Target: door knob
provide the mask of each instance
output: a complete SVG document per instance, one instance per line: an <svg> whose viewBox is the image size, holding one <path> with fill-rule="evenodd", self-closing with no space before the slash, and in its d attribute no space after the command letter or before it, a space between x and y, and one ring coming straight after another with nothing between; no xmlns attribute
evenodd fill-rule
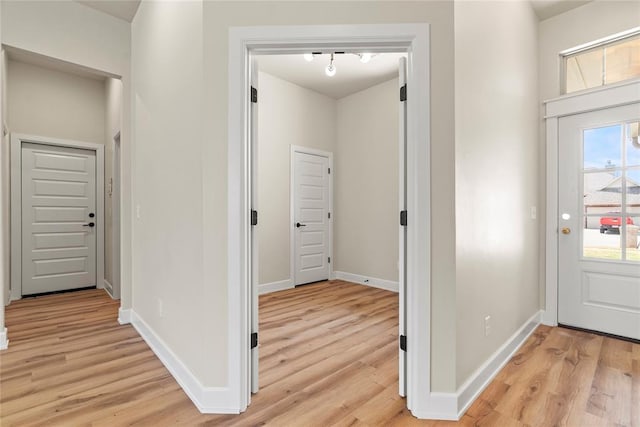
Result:
<svg viewBox="0 0 640 427"><path fill-rule="evenodd" d="M306 224L302 224L299 222L297 222L296 225L297 228L304 227L306 226Z"/></svg>
<svg viewBox="0 0 640 427"><path fill-rule="evenodd" d="M561 229L562 233L566 235L570 234L571 233L571 229L567 227L565 227Z"/></svg>
<svg viewBox="0 0 640 427"><path fill-rule="evenodd" d="M94 227L95 225L95 223L94 222L90 222L86 224L83 224L84 227Z"/></svg>

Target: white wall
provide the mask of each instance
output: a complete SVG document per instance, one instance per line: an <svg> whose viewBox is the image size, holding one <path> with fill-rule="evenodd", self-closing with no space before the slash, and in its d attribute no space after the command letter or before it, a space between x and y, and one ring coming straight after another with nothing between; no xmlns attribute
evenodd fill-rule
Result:
<svg viewBox="0 0 640 427"><path fill-rule="evenodd" d="M546 221L543 215L546 209L546 146L544 116L544 106L542 102L560 96L560 52L636 27L640 26L640 1L610 1L596 0L578 8L540 22L538 31L539 35L538 50L540 128L539 150L540 156L540 219L541 223L540 246L544 254ZM543 256L540 263L540 304L544 307L545 295L545 261Z"/></svg>
<svg viewBox="0 0 640 427"><path fill-rule="evenodd" d="M398 80L394 79L338 100L337 105L337 135L334 182L334 225L334 270L397 282L398 278L398 224L399 218L398 195L399 168L398 123Z"/></svg>
<svg viewBox="0 0 640 427"><path fill-rule="evenodd" d="M118 194L109 194L110 184L110 180L114 179L113 172L114 136L121 131L122 99L122 82L118 79L106 78L104 83L105 97L105 124L104 131L105 153L105 247L105 279L113 286L117 284L116 282L120 278L114 278L113 273L114 262L113 255L113 230L112 225L114 220L113 213L113 207L114 199Z"/></svg>
<svg viewBox="0 0 640 427"><path fill-rule="evenodd" d="M258 185L260 221L259 260L259 284L265 284L290 280L290 145L296 145L334 152L334 245L333 270L397 282L398 240L398 79L380 84L337 101L263 72L259 76L259 130ZM362 210L364 205L370 207L364 215Z"/></svg>
<svg viewBox="0 0 640 427"><path fill-rule="evenodd" d="M461 385L491 355L538 311L538 221L530 219L530 207L538 205L537 57L537 20L529 2L455 2L455 67L456 191L457 357L457 386ZM484 317L491 315L491 334L485 338Z"/></svg>
<svg viewBox="0 0 640 427"><path fill-rule="evenodd" d="M8 59L8 85L7 102L8 110L7 119L10 132L104 144L105 112L104 80L83 77Z"/></svg>
<svg viewBox="0 0 640 427"><path fill-rule="evenodd" d="M432 228L432 297L434 302L431 319L432 341L432 386L435 391L455 391L455 292L454 201L453 50L453 4L448 1L410 2L375 2L361 1L327 2L204 2L205 102L204 145L200 157L191 154L191 168L202 167L205 223L202 227L204 242L203 255L207 262L204 269L206 315L204 321L209 339L205 344L205 353L211 361L204 382L209 385L225 385L227 381L226 347L228 320L227 288L235 284L227 284L227 178L228 27L259 25L294 25L404 23L426 22L431 24L431 67L432 179L439 184L432 189L432 222L438 226ZM183 311L192 310L186 306Z"/></svg>
<svg viewBox="0 0 640 427"><path fill-rule="evenodd" d="M206 300L204 289L213 285L203 280L203 207L202 164L204 140L202 131L205 119L203 112L202 1L187 2L142 2L132 25L132 56L135 132L134 202L140 214L135 220L133 234L133 310L195 376L201 380L221 364L214 356L214 351L203 351L203 342L216 339L209 333L219 326L205 320L205 314L216 310L215 304L222 296ZM225 198L217 199L219 210L225 210ZM216 264L216 259L207 259L206 264ZM225 347L217 340L216 349ZM213 162L206 167L217 167ZM221 143L209 140L207 144Z"/></svg>
<svg viewBox="0 0 640 427"><path fill-rule="evenodd" d="M264 284L291 279L290 274L290 233L292 229L290 222L290 146L295 145L313 148L336 153L336 109L335 100L260 71L259 76L258 130L259 152L258 157L259 231L259 283Z"/></svg>

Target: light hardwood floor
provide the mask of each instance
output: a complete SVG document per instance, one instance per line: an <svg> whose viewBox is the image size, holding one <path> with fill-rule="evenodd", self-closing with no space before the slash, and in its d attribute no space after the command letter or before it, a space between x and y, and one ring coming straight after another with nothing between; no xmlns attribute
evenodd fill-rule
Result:
<svg viewBox="0 0 640 427"><path fill-rule="evenodd" d="M365 426L451 426L640 426L640 345L575 331L541 326L458 423L421 421L411 417L397 391L397 294L336 280L267 295L260 297L261 333L261 389L244 415L201 415L131 326L121 326L116 322L118 303L97 290L26 299L11 304L5 313L10 335L10 348L0 353L0 425L155 425L186 425Z"/></svg>

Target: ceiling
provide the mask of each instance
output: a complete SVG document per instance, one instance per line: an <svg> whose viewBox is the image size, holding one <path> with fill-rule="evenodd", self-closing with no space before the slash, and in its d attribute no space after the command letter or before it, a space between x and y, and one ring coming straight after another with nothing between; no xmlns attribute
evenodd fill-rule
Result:
<svg viewBox="0 0 640 427"><path fill-rule="evenodd" d="M131 22L137 11L141 0L74 0L80 3L126 21ZM560 14L588 3L593 0L530 0L531 3L539 19L544 20Z"/></svg>
<svg viewBox="0 0 640 427"><path fill-rule="evenodd" d="M107 77L117 77L107 73L95 70L75 64L70 63L57 59L31 52L8 46L3 46L7 54L9 60L34 65L39 67L70 74L86 78L103 81Z"/></svg>
<svg viewBox="0 0 640 427"><path fill-rule="evenodd" d="M529 0L536 14L541 21L563 13L581 6L592 1L593 0Z"/></svg>
<svg viewBox="0 0 640 427"><path fill-rule="evenodd" d="M141 0L75 0L77 2L115 17L126 21L131 22L137 11Z"/></svg>
<svg viewBox="0 0 640 427"><path fill-rule="evenodd" d="M389 80L397 76L399 58L407 55L403 53L385 53L374 56L368 63L362 63L356 54L343 54L335 55L334 64L336 68L336 74L332 77L328 77L325 73L325 69L330 61L330 54L316 55L312 62L307 62L302 54L286 55L265 55L257 57L259 70L335 99L341 98Z"/></svg>

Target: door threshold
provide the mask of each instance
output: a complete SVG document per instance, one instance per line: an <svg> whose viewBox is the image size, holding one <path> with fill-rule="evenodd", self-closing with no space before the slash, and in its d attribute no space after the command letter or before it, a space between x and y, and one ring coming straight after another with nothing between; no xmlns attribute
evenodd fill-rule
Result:
<svg viewBox="0 0 640 427"><path fill-rule="evenodd" d="M305 286L316 284L329 281L331 279L322 279L324 280L320 280L306 283L303 284L299 284L294 286L295 288Z"/></svg>
<svg viewBox="0 0 640 427"><path fill-rule="evenodd" d="M640 344L640 340L628 337L621 336L604 332L573 326L562 324L558 324L558 327L573 330L584 332L606 337L620 340L630 342L636 344Z"/></svg>
<svg viewBox="0 0 640 427"><path fill-rule="evenodd" d="M89 287L77 288L62 290L46 292L34 294L22 295L22 299L29 298L34 298L51 295L59 294L76 292L81 291L95 289L97 289L97 286L91 286Z"/></svg>

